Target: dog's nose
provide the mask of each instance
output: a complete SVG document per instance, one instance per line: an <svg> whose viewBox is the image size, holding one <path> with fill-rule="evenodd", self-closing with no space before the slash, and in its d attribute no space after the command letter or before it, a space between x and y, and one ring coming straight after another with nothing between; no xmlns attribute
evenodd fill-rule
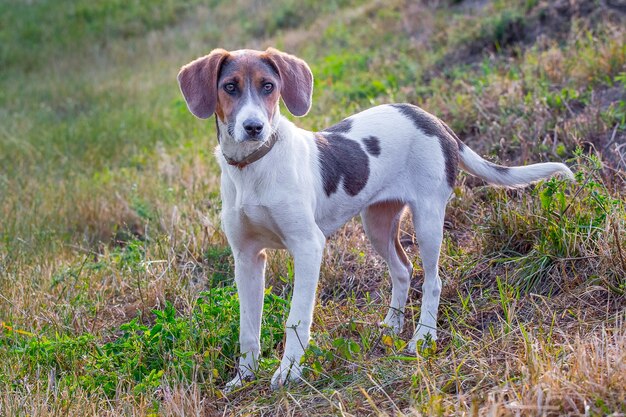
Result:
<svg viewBox="0 0 626 417"><path fill-rule="evenodd" d="M243 122L243 127L246 132L250 138L255 138L259 137L264 127L263 123L259 119L254 118L248 119Z"/></svg>

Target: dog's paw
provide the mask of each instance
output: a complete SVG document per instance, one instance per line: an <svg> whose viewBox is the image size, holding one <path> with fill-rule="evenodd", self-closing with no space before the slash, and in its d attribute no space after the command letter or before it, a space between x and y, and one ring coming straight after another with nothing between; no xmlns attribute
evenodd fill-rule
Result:
<svg viewBox="0 0 626 417"><path fill-rule="evenodd" d="M250 372L243 374L239 372L232 380L227 383L222 391L225 393L229 393L243 386L244 383L250 381L254 379L254 374Z"/></svg>
<svg viewBox="0 0 626 417"><path fill-rule="evenodd" d="M273 391L281 388L290 382L294 382L301 381L302 375L302 366L298 364L293 364L283 365L282 363L272 377L270 387Z"/></svg>
<svg viewBox="0 0 626 417"><path fill-rule="evenodd" d="M405 350L410 354L414 355L419 352L422 356L432 355L436 350L436 332L433 330L427 330L423 332L418 331L423 328L421 326L415 333L413 337L409 342Z"/></svg>
<svg viewBox="0 0 626 417"><path fill-rule="evenodd" d="M237 376L227 383L223 389L224 394L225 393L229 393L239 388L243 385L243 380L238 376Z"/></svg>
<svg viewBox="0 0 626 417"><path fill-rule="evenodd" d="M378 324L384 329L387 329L396 335L400 334L402 332L404 324L404 315L396 310L390 309L387 315L383 321Z"/></svg>

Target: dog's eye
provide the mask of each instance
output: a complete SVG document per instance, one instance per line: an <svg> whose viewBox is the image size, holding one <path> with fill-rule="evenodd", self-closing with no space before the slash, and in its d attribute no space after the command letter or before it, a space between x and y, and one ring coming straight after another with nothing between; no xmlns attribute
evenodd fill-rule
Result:
<svg viewBox="0 0 626 417"><path fill-rule="evenodd" d="M274 87L275 86L271 83L268 82L263 85L263 90L265 93L269 93L273 91Z"/></svg>
<svg viewBox="0 0 626 417"><path fill-rule="evenodd" d="M234 83L226 83L223 87L226 92L231 94L235 92L236 91L236 87Z"/></svg>

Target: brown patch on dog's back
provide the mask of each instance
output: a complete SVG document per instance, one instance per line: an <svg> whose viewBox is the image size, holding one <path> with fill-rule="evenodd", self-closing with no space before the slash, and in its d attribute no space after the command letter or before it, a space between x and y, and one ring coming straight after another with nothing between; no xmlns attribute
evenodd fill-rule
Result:
<svg viewBox="0 0 626 417"><path fill-rule="evenodd" d="M319 153L319 159L321 175L323 182L324 191L329 197L338 190L339 183L343 180L343 188L346 193L351 196L355 196L366 186L369 176L369 159L367 155L363 150L358 142L351 140L340 134L336 133L329 133L319 134L315 134L315 140Z"/></svg>
<svg viewBox="0 0 626 417"><path fill-rule="evenodd" d="M324 128L324 132L343 133L349 133L352 127L352 121L350 118L346 118L338 123L325 129Z"/></svg>

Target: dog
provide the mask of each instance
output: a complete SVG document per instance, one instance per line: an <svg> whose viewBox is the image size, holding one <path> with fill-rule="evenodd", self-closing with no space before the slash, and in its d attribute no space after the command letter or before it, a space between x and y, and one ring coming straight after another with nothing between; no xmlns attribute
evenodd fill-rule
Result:
<svg viewBox="0 0 626 417"><path fill-rule="evenodd" d="M270 384L275 389L302 377L301 359L310 339L310 330L323 251L327 237L359 213L365 232L374 248L386 261L392 281L391 304L382 324L397 334L402 330L412 268L412 264L399 242L398 234L399 222L406 208L410 209L424 272L423 297L419 321L406 350L415 354L419 342L427 338L437 340L437 318L441 287L438 264L443 235L444 213L460 167L491 184L504 187L520 187L556 174L574 178L570 169L562 163L540 163L521 167L504 167L486 161L464 144L446 124L436 117L411 104L388 104L367 109L319 132L310 132L297 127L279 112L280 98L293 116L303 116L310 111L314 77L306 62L292 55L270 48L264 51L216 49L182 67L178 75L179 87L191 113L204 120L215 113L219 146L215 153L221 169L222 226L233 252L236 284L240 301L240 354L237 376L224 387L227 392L254 377L259 361L261 320L264 292L266 256L265 248L287 249L294 258L295 276L290 311L287 319L284 354Z"/></svg>

